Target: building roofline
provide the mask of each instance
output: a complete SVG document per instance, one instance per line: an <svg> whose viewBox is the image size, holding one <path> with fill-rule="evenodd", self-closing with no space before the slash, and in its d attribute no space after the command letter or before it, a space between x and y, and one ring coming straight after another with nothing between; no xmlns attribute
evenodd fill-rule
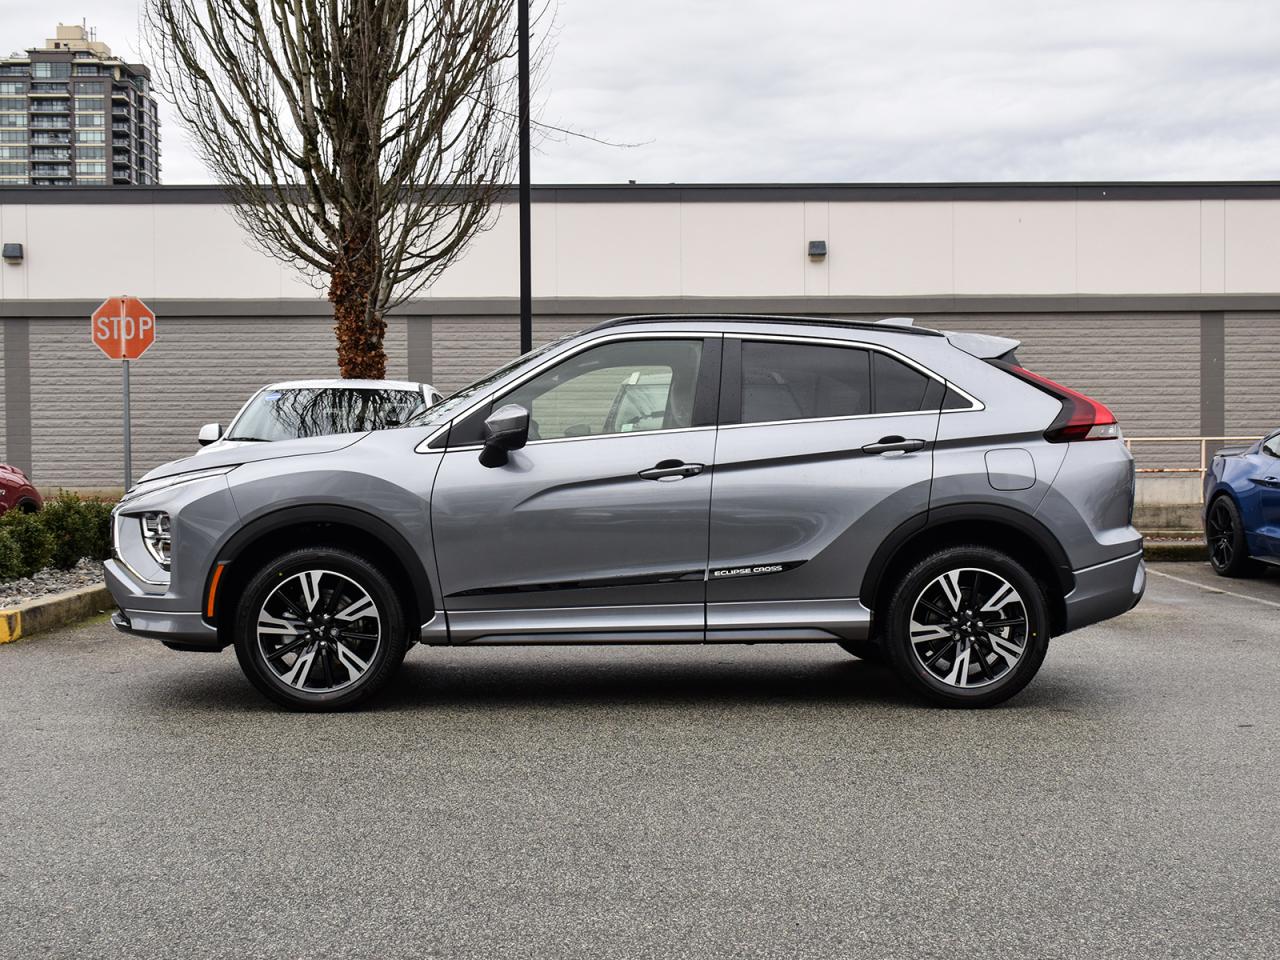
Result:
<svg viewBox="0 0 1280 960"><path fill-rule="evenodd" d="M1280 181L1045 181L1037 182L891 183L546 184L532 186L534 202L586 203L667 202L786 202L819 201L901 202L944 201L1053 201L1280 200ZM87 187L0 187L0 204L220 204L229 202L229 193L220 185L165 185L157 186ZM515 187L509 187L500 199L514 202Z"/></svg>

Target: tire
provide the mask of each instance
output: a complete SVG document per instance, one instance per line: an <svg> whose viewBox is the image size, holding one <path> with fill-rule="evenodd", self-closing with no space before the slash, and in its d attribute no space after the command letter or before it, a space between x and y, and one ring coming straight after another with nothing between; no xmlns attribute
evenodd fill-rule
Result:
<svg viewBox="0 0 1280 960"><path fill-rule="evenodd" d="M884 663L886 659L884 652L879 644L871 640L845 640L838 641L838 645L850 655L870 663Z"/></svg>
<svg viewBox="0 0 1280 960"><path fill-rule="evenodd" d="M989 547L966 545L939 550L916 563L898 583L889 601L884 636L885 652L896 673L910 689L934 703L950 707L984 707L1003 702L1021 691L1037 673L1049 648L1050 621L1043 589L1032 574L1009 555Z"/></svg>
<svg viewBox="0 0 1280 960"><path fill-rule="evenodd" d="M1212 501L1205 515L1205 534L1210 556L1210 564L1215 573L1223 577L1238 578L1256 576L1261 572L1262 565L1248 555L1243 521L1238 508L1230 496L1221 494Z"/></svg>
<svg viewBox="0 0 1280 960"><path fill-rule="evenodd" d="M366 559L343 549L316 547L294 550L270 561L251 579L240 597L234 625L234 647L243 672L259 691L277 703L299 711L333 711L349 708L372 697L396 673L407 649L404 613L389 578Z"/></svg>

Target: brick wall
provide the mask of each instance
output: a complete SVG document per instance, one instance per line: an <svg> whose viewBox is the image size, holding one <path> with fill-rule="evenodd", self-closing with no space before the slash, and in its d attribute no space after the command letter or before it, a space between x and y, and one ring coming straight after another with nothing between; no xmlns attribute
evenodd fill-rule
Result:
<svg viewBox="0 0 1280 960"><path fill-rule="evenodd" d="M6 436L7 425L4 384L5 380L4 373L4 358L5 340L3 328L4 321L0 319L0 463L8 463L7 434Z"/></svg>
<svg viewBox="0 0 1280 960"><path fill-rule="evenodd" d="M195 433L205 421L227 423L251 392L274 380L337 375L329 318L161 318L157 344L133 367L134 475L196 450ZM1029 367L1103 400L1115 411L1127 436L1200 433L1199 315L1195 313L1060 314L918 315L921 325L1010 336L1024 342L1018 354ZM88 341L85 320L30 319L30 365L32 385L33 474L41 486L117 487L121 484L120 366L100 356ZM1280 424L1276 370L1280 349L1280 314L1227 314L1225 329L1226 422L1228 433L1257 434ZM510 315L426 317L412 321L429 329L431 371L422 375L447 394L515 357L518 350L518 321ZM533 340L537 345L596 323L605 316L573 315L536 317ZM406 320L392 319L388 333L389 378L408 376ZM1195 465L1192 447L1138 449L1139 462L1148 466ZM0 461L5 453L3 387L0 383ZM0 372L3 368L3 341L0 337Z"/></svg>
<svg viewBox="0 0 1280 960"><path fill-rule="evenodd" d="M330 321L326 318L288 319L161 319L156 344L131 368L134 477L162 463L195 452L197 431L203 423L217 421L225 426L252 392L271 381L338 375ZM42 487L110 488L122 485L121 365L103 357L88 341L86 321L36 319L31 322L30 366L32 391L33 475ZM392 320L387 327L388 378L403 378L406 373L404 320Z"/></svg>
<svg viewBox="0 0 1280 960"><path fill-rule="evenodd" d="M1226 430L1229 435L1260 435L1280 427L1280 315L1228 315L1225 321Z"/></svg>

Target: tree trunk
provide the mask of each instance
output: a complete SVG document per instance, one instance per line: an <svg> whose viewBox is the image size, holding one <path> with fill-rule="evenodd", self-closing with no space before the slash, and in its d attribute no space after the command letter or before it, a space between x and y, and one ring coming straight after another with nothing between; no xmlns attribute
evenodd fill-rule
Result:
<svg viewBox="0 0 1280 960"><path fill-rule="evenodd" d="M339 369L343 378L384 379L386 360L384 348L386 322L374 302L377 295L372 244L349 234L344 238L342 254L332 271L328 298L333 305Z"/></svg>

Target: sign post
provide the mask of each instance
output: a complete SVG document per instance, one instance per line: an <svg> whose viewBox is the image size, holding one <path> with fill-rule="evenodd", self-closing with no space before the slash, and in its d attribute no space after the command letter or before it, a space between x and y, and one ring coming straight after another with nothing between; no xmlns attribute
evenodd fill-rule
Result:
<svg viewBox="0 0 1280 960"><path fill-rule="evenodd" d="M91 338L108 358L122 361L122 387L124 466L124 487L127 492L132 486L130 389L130 361L138 359L155 341L156 316L140 299L126 296L108 298L91 316Z"/></svg>

